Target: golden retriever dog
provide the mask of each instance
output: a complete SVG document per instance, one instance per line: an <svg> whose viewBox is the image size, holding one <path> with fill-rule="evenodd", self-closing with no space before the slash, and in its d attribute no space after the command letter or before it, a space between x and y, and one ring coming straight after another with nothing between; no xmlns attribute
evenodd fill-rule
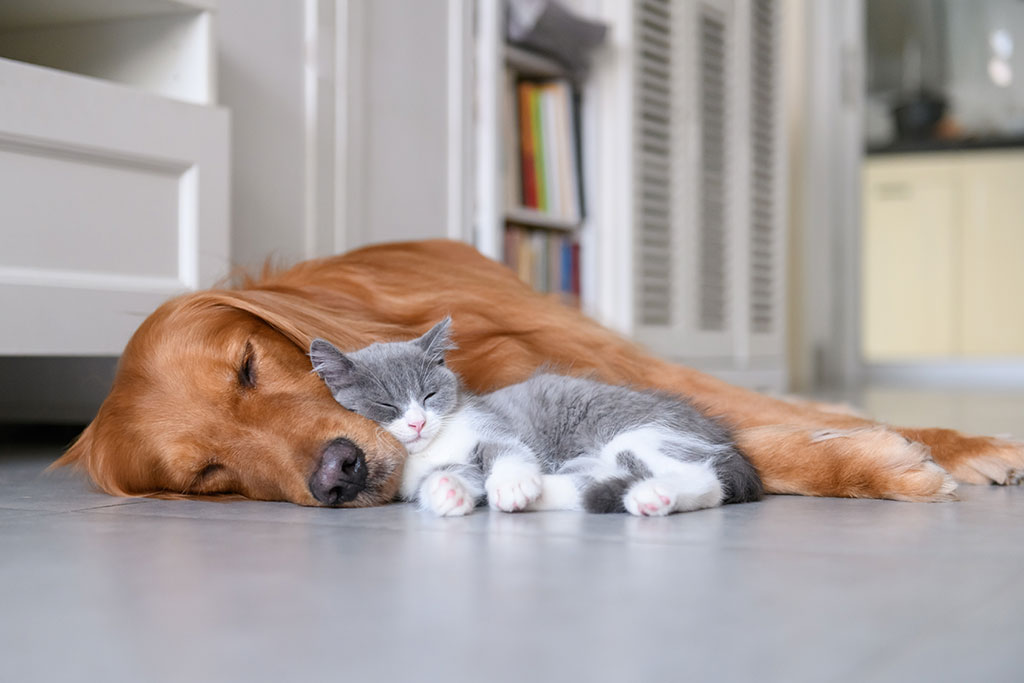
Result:
<svg viewBox="0 0 1024 683"><path fill-rule="evenodd" d="M373 506L394 500L406 454L401 446L373 423L340 407L312 369L307 353L312 338L323 337L343 349L357 349L375 341L409 339L450 313L457 350L449 354L450 365L473 391L483 392L524 380L541 365L595 375L608 382L667 390L693 398L711 414L726 420L772 493L930 501L952 500L957 482L1015 484L1024 465L1024 447L1021 443L946 430L891 427L808 403L767 397L657 358L550 297L533 292L508 269L458 242L429 241L368 247L337 257L310 261L235 288L193 292L165 303L144 321L125 348L111 392L90 425L54 466L73 465L83 469L100 489L117 496L230 497L291 502L311 506Z"/></svg>

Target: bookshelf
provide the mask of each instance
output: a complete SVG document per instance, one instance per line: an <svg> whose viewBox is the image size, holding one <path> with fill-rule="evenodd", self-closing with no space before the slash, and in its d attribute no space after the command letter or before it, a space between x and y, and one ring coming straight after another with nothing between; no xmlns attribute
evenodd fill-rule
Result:
<svg viewBox="0 0 1024 683"><path fill-rule="evenodd" d="M573 306L584 306L582 280L587 261L581 239L587 215L583 171L581 85L564 66L552 58L505 42L504 17L491 6L501 3L480 3L478 22L478 121L478 172L483 181L477 199L476 242L481 251L515 269L523 280L539 291L554 294Z"/></svg>
<svg viewBox="0 0 1024 683"><path fill-rule="evenodd" d="M780 389L785 383L786 142L784 132L781 34L783 3L778 0L631 0L627 2L564 1L571 11L605 23L610 30L586 77L571 84L577 99L579 165L583 200L578 220L510 203L503 153L507 131L506 72L540 82L567 78L557 62L504 43L503 3L478 0L476 7L475 241L484 254L500 260L507 260L506 224L520 225L530 234L564 235L578 245L579 304L585 313L661 355L752 387Z"/></svg>

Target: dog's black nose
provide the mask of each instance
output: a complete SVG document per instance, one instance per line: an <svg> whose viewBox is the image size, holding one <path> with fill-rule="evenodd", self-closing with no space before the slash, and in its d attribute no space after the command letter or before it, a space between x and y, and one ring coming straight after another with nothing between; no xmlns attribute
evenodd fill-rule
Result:
<svg viewBox="0 0 1024 683"><path fill-rule="evenodd" d="M323 448L319 464L309 481L309 487L312 494L318 501L327 505L337 505L354 499L366 487L367 471L364 454L361 449L347 439L339 438L327 443Z"/></svg>

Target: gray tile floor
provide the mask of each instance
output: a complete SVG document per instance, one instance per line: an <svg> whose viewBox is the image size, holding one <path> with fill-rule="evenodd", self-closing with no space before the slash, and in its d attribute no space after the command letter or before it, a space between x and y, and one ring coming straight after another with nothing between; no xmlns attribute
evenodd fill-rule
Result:
<svg viewBox="0 0 1024 683"><path fill-rule="evenodd" d="M563 513L504 515L481 511L463 519L435 520L403 504L367 510L316 510L286 504L129 500L101 495L70 473L40 474L60 448L45 442L0 446L0 681L290 681L297 680L550 681L1024 681L1024 488L963 487L961 503L923 504L788 497L653 520ZM932 414L961 419L975 411L988 431L1024 431L1024 397L881 392L868 393L862 402L885 418L906 421Z"/></svg>

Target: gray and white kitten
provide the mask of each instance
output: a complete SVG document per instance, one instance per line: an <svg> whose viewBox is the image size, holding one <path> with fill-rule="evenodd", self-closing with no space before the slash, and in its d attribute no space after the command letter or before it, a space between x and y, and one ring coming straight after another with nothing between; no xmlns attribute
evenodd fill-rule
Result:
<svg viewBox="0 0 1024 683"><path fill-rule="evenodd" d="M582 378L540 373L523 382L485 395L474 395L461 387L458 377L445 365L445 352L454 347L450 339L450 318L445 319L421 337L410 341L379 343L345 354L322 338L311 342L311 362L341 406L377 422L405 446L408 452L400 495L441 516L465 515L486 497L491 507L505 511L532 509L581 509L593 512L627 512L640 516L657 516L761 498L763 485L752 464L738 451L728 429L680 397L659 392L610 385Z"/></svg>

